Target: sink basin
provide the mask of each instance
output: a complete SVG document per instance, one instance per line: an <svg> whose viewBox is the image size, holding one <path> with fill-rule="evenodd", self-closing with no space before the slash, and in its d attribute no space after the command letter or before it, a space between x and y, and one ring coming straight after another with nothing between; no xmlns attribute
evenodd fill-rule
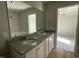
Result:
<svg viewBox="0 0 79 59"><path fill-rule="evenodd" d="M37 44L37 42L35 42L31 43L32 46L36 46Z"/></svg>
<svg viewBox="0 0 79 59"><path fill-rule="evenodd" d="M23 41L23 42L21 43L25 45L29 43L29 41Z"/></svg>
<svg viewBox="0 0 79 59"><path fill-rule="evenodd" d="M25 40L27 41L23 41L22 44L25 45L29 45L33 46L37 45L37 41L35 40Z"/></svg>
<svg viewBox="0 0 79 59"><path fill-rule="evenodd" d="M39 39L35 36L30 36L32 37L27 37L27 40L37 40Z"/></svg>

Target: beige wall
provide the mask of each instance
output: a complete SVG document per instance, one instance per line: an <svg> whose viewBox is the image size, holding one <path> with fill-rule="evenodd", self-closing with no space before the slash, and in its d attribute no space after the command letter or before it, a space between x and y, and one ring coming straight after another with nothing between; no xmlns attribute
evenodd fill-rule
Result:
<svg viewBox="0 0 79 59"><path fill-rule="evenodd" d="M56 6L51 4L47 4L46 6L45 4L45 10L44 8L45 12L45 16L46 24L46 29L49 30L56 30L57 22L57 10Z"/></svg>
<svg viewBox="0 0 79 59"><path fill-rule="evenodd" d="M6 3L4 2L0 2L0 37L1 35L0 40L0 56L3 55L1 56L5 56L9 55L8 51L9 51L7 45L6 40L8 40L3 38L9 38L9 31L8 20L6 7ZM6 54L7 52L8 54Z"/></svg>
<svg viewBox="0 0 79 59"><path fill-rule="evenodd" d="M78 6L78 16L77 27L76 38L75 50L75 56L79 58L79 4Z"/></svg>

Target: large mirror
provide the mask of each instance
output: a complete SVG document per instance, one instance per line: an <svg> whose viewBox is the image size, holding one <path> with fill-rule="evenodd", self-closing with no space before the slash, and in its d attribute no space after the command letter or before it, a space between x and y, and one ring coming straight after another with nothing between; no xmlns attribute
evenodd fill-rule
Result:
<svg viewBox="0 0 79 59"><path fill-rule="evenodd" d="M20 1L9 1L7 2L8 14L9 19L10 31L11 37L20 36L26 35L29 34L36 32L40 30L44 30L44 23L43 12L33 7L32 8L30 4L29 6L26 2Z"/></svg>

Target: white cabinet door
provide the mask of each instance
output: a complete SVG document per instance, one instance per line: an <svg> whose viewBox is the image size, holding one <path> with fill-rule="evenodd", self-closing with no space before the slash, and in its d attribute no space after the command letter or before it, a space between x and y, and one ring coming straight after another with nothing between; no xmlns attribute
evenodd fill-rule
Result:
<svg viewBox="0 0 79 59"><path fill-rule="evenodd" d="M29 52L25 54L25 57L28 58L44 58L45 56L45 42L42 42L42 43L33 49Z"/></svg>
<svg viewBox="0 0 79 59"><path fill-rule="evenodd" d="M25 58L36 58L36 49L32 49L31 51L25 54Z"/></svg>
<svg viewBox="0 0 79 59"><path fill-rule="evenodd" d="M53 40L50 36L49 39L49 54L51 52L52 48L52 40Z"/></svg>
<svg viewBox="0 0 79 59"><path fill-rule="evenodd" d="M37 58L44 58L44 43L42 42L38 47L36 51L37 51L36 55L37 53Z"/></svg>
<svg viewBox="0 0 79 59"><path fill-rule="evenodd" d="M54 47L54 35L51 35L49 38L49 54L51 52L53 47Z"/></svg>
<svg viewBox="0 0 79 59"><path fill-rule="evenodd" d="M48 57L48 54L51 52L54 45L54 35L51 36L44 41L45 42L40 43L40 45L39 45L26 54L25 55L26 58L41 58Z"/></svg>
<svg viewBox="0 0 79 59"><path fill-rule="evenodd" d="M52 40L52 50L54 47L54 34L51 36Z"/></svg>
<svg viewBox="0 0 79 59"><path fill-rule="evenodd" d="M46 46L45 45L46 49L45 47L46 51L45 53L46 53L45 57L47 57L49 52L48 53L49 47L48 39L49 41L48 37L45 42Z"/></svg>
<svg viewBox="0 0 79 59"><path fill-rule="evenodd" d="M44 59L46 56L46 41L44 41L43 44L44 55Z"/></svg>

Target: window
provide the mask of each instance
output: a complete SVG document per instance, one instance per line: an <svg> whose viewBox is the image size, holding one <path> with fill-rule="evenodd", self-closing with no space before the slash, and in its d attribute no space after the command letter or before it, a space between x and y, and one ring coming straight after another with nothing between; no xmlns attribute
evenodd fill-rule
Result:
<svg viewBox="0 0 79 59"><path fill-rule="evenodd" d="M36 32L36 14L30 14L32 15L28 15L28 29L29 33L33 33Z"/></svg>

